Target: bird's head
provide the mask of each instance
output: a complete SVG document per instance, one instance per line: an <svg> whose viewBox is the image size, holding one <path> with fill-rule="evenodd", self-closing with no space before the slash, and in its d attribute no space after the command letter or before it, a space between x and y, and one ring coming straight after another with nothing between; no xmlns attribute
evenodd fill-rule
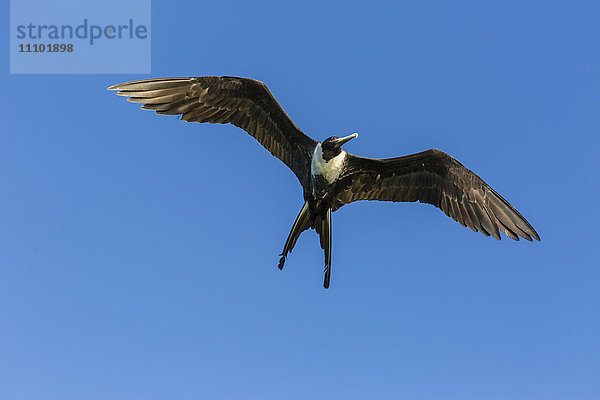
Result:
<svg viewBox="0 0 600 400"><path fill-rule="evenodd" d="M348 136L340 138L336 136L329 137L323 141L321 145L323 153L324 159L329 159L338 155L341 151L341 146L346 143L352 139L357 137L359 133L354 133Z"/></svg>

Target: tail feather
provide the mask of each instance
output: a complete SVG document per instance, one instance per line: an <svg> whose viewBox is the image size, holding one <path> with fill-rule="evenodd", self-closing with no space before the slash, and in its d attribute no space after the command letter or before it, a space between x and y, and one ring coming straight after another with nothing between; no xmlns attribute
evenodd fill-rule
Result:
<svg viewBox="0 0 600 400"><path fill-rule="evenodd" d="M321 229L320 236L321 246L324 250L325 254L325 266L324 287L325 289L329 288L330 284L331 268L331 247L332 241L331 218L331 208L328 208L325 219L322 220L321 225Z"/></svg>
<svg viewBox="0 0 600 400"><path fill-rule="evenodd" d="M308 202L305 202L292 227L283 249L279 263L278 268L283 269L287 255L292 251L301 233L310 228L314 228L319 236L321 248L324 250L325 255L324 278L324 289L329 288L331 275L331 253L332 241L331 218L331 208L328 208L324 215L320 212L311 214Z"/></svg>
<svg viewBox="0 0 600 400"><path fill-rule="evenodd" d="M280 255L281 256L278 267L280 270L283 269L285 261L287 254L291 252L295 245L301 233L306 230L310 228L310 212L308 202L305 202L294 223L286 241L283 251Z"/></svg>

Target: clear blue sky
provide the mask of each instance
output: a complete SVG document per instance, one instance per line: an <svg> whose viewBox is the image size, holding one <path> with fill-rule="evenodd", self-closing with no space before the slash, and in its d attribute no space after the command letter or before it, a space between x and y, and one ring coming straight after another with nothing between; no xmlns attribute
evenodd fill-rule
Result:
<svg viewBox="0 0 600 400"><path fill-rule="evenodd" d="M348 3L177 2L152 2L152 73L147 75L8 75L8 35L1 35L3 64L0 127L0 393L1 399L367 399L600 399L600 271L597 238L599 188L600 78L599 2L527 1L493 2L435 1L391 3L368 2ZM331 290L322 289L323 254L314 231L302 235L283 272L276 268L282 246L303 199L295 175L244 132L229 126L191 124L146 112L105 90L111 84L148 77L232 75L252 77L266 82L283 107L306 133L318 139L360 132L360 137L346 146L347 151L370 157L398 156L436 147L449 153L477 173L521 211L543 237L540 243L497 241L462 227L430 205L356 202L333 215L333 270Z"/></svg>

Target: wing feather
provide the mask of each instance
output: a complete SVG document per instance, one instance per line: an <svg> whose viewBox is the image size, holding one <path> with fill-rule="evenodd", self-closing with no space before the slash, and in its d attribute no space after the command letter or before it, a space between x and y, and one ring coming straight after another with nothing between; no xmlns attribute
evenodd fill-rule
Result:
<svg viewBox="0 0 600 400"><path fill-rule="evenodd" d="M399 202L411 202L418 201L434 205L460 224L473 230L500 240L500 231L517 241L521 237L529 241L533 239L540 240L538 233L518 211L479 177L445 152L433 149L407 156L389 159L374 159L359 157L348 154L347 163L347 171L337 184L333 204L334 211L345 204L360 200L373 200Z"/></svg>
<svg viewBox="0 0 600 400"><path fill-rule="evenodd" d="M142 109L151 110L164 115L181 115L181 119L190 122L232 124L243 129L258 141L273 155L285 163L296 175L303 186L307 187L310 178L309 161L317 142L303 133L289 117L275 99L265 84L259 81L247 78L207 76L203 77L151 79L118 84L107 89L117 91L116 95L127 96L127 101L142 104Z"/></svg>

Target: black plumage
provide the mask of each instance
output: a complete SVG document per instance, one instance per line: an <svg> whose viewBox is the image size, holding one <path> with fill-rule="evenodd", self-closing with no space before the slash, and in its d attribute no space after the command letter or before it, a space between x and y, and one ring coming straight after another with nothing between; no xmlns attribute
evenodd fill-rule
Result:
<svg viewBox="0 0 600 400"><path fill-rule="evenodd" d="M321 246L325 252L325 288L329 287L331 270L331 213L346 204L361 200L428 203L437 207L460 224L500 240L500 230L512 239L541 240L536 231L516 209L474 173L446 153L434 149L406 156L387 159L374 159L355 156L342 150L341 146L357 134L343 138L331 137L319 143L303 133L282 109L264 83L248 78L207 76L209 77L151 79L120 84L109 87L132 102L142 103L142 109L155 110L158 114L179 115L184 121L232 124L245 130L293 171L303 187L305 203L294 223L284 246L278 267L282 269L287 255L293 249L300 234L311 227L319 233Z"/></svg>

